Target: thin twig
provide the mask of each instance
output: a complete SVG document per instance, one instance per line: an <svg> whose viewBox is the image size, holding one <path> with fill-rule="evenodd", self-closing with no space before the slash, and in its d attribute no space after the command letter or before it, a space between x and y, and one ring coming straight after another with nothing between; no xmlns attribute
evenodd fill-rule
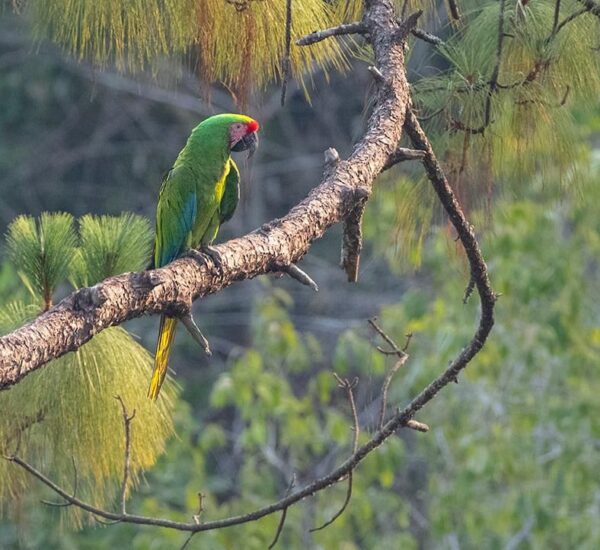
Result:
<svg viewBox="0 0 600 550"><path fill-rule="evenodd" d="M395 355L398 359L387 373L385 377L381 392L380 408L378 429L382 429L385 419L385 415L387 407L387 398L390 384L398 370L405 364L409 357L406 351L413 334L407 334L407 339L404 348L401 350L391 337L389 337L377 323L375 318L367 320L369 323L392 348L391 351L385 350L376 345L376 347L383 355Z"/></svg>
<svg viewBox="0 0 600 550"><path fill-rule="evenodd" d="M318 292L318 286L312 278L295 264L289 264L281 267L281 271L286 273L293 278L302 284L310 287L316 292Z"/></svg>
<svg viewBox="0 0 600 550"><path fill-rule="evenodd" d="M456 0L448 0L449 10L451 15L454 20L459 20L460 18L460 13Z"/></svg>
<svg viewBox="0 0 600 550"><path fill-rule="evenodd" d="M590 12L590 8L584 7L568 16L557 26L554 36L556 36L566 25L570 23L575 19L584 14Z"/></svg>
<svg viewBox="0 0 600 550"><path fill-rule="evenodd" d="M414 160L422 160L425 154L421 151L414 149L399 147L389 158L382 170L383 171L387 170L391 168L397 164L402 162Z"/></svg>
<svg viewBox="0 0 600 550"><path fill-rule="evenodd" d="M560 13L561 1L562 0L555 0L555 6L553 24L551 35L552 37L556 34L559 22Z"/></svg>
<svg viewBox="0 0 600 550"><path fill-rule="evenodd" d="M281 106L285 106L286 93L291 71L291 37L292 15L292 0L286 0L286 14L285 37L285 54L282 65L283 65L282 70L283 77L282 81L281 98Z"/></svg>
<svg viewBox="0 0 600 550"><path fill-rule="evenodd" d="M336 373L332 373L338 383L338 387L346 390L352 413L353 421L353 430L354 434L353 441L353 455L357 452L358 446L358 441L360 430L358 416L353 391L358 382L357 378L351 382L347 379L341 379ZM310 532L316 532L324 529L336 521L345 511L351 499L353 484L353 470L348 471L348 479L346 495L341 507L328 521L318 527L310 529Z"/></svg>
<svg viewBox="0 0 600 550"><path fill-rule="evenodd" d="M185 314L180 317L180 320L188 332L199 345L203 348L206 355L211 357L212 353L209 343L207 339L203 334L195 322L191 313L191 306L190 310Z"/></svg>
<svg viewBox="0 0 600 550"><path fill-rule="evenodd" d="M288 507L283 509L278 525L274 538L270 545L269 544L268 550L272 550L274 548L278 541L284 526L286 520ZM296 475L294 474L291 479L287 489L284 496L288 496L291 492L296 482Z"/></svg>
<svg viewBox="0 0 600 550"><path fill-rule="evenodd" d="M78 489L78 472L76 466L74 457L71 456L74 475L74 479L73 486L72 496L75 497L77 493ZM55 502L42 499L41 498L40 502L45 505L55 507L67 507L72 506L72 503L67 501L65 502Z"/></svg>
<svg viewBox="0 0 600 550"><path fill-rule="evenodd" d="M356 34L364 34L366 31L366 25L362 22L353 22L351 23L347 23L327 29L313 32L300 38L296 41L296 45L303 46L314 44L330 37L343 35Z"/></svg>
<svg viewBox="0 0 600 550"><path fill-rule="evenodd" d="M503 45L505 37L504 29L506 0L500 0L497 44L496 51L496 60L489 84L489 88L485 104L484 127L489 126L491 119L491 108L492 98L498 87L498 80L502 58Z"/></svg>
<svg viewBox="0 0 600 550"><path fill-rule="evenodd" d="M204 510L203 503L204 499L204 495L199 491L198 496L199 504L197 513L192 516L195 523L200 525L200 519L201 515ZM192 531L189 535L182 546L181 546L180 550L184 550L190 543L192 539L198 532Z"/></svg>
<svg viewBox="0 0 600 550"><path fill-rule="evenodd" d="M114 396L121 404L124 427L125 446L124 455L124 459L123 476L121 490L121 512L123 516L127 516L126 505L127 494L130 474L131 452L131 423L135 416L136 410L134 409L130 417L128 413L124 402L120 396Z"/></svg>
<svg viewBox="0 0 600 550"><path fill-rule="evenodd" d="M437 36L430 33L419 28L414 28L411 32L414 36L437 47L444 44L443 40Z"/></svg>
<svg viewBox="0 0 600 550"><path fill-rule="evenodd" d="M268 550L274 548L278 541L286 520L287 515L288 507L283 509L274 538L270 545L268 546Z"/></svg>
<svg viewBox="0 0 600 550"><path fill-rule="evenodd" d="M401 354L403 350L401 350L390 336L386 333L381 328L377 323L377 318L373 318L368 320L368 322L373 329L391 346L393 354Z"/></svg>
<svg viewBox="0 0 600 550"><path fill-rule="evenodd" d="M348 474L348 479L346 495L343 503L339 510L327 521L323 524L318 527L310 529L310 532L314 532L319 531L324 529L333 523L343 514L347 507L350 501L352 496L353 482L353 469Z"/></svg>

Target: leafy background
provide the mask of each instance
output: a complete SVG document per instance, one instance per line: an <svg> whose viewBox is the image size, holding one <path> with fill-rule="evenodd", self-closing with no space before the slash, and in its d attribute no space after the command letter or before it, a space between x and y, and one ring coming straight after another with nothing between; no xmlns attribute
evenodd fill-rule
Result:
<svg viewBox="0 0 600 550"><path fill-rule="evenodd" d="M518 14L511 1L507 18L513 32L499 78L504 84L523 80L538 60L550 61L538 80L496 95L490 130L479 136L449 131L455 119L474 127L482 124L485 86L494 58L498 2L464 2L466 27L450 25L432 2L424 22L450 39L438 53L416 42L411 49L410 74L422 116L434 115L427 123L457 191L481 234L495 289L502 293L493 337L456 386L449 388L418 417L432 427L428 434L401 432L358 467L353 498L345 514L324 531L308 532L334 514L346 494L344 485L290 508L280 548L596 548L600 544L598 471L600 467L598 292L600 130L598 54L598 21L582 16L548 43L555 3L539 1ZM331 373L360 378L357 393L364 439L375 430L377 411L373 405L390 362L379 354L365 320L374 314L399 343L411 331L410 360L396 376L389 395L392 405L404 403L441 369L471 335L478 305L461 303L468 270L418 166L401 166L378 183L365 220L366 245L358 285L347 285L338 266L340 228L315 245L302 265L320 284L318 296L285 279L265 277L238 285L195 305L195 314L216 353L209 362L186 334L180 334L172 364L177 377L159 411L144 401L157 320L145 317L99 335L79 353L68 356L0 396L2 439L15 418L53 410L22 437L21 452L70 488L73 456L80 472L82 493L107 506L116 505L123 440L117 393L137 413L132 425L137 478L128 505L132 511L190 521L202 492L206 520L241 513L280 498L295 472L299 485L325 473L349 454L352 438L348 405ZM211 38L227 55L241 55L240 39L254 44L251 78L235 69L245 58L208 59L210 35L195 43L193 22L183 2L160 2L170 9L168 35L154 34L156 12L148 8L137 29L145 49L80 49L74 32L87 26L85 17L65 28L60 17L78 6L111 8L119 2L30 1L19 17L7 8L0 18L0 186L0 224L8 233L0 267L1 327L4 332L45 307L44 284L35 283L36 266L23 261L37 256L43 222L59 224L70 237L58 239L52 299L119 271L140 269L151 240L151 222L161 178L199 118L234 107L230 90L262 124L261 148L253 164L240 163L245 182L241 207L219 238L238 235L284 213L320 179L323 149L333 145L345 155L364 124L371 83L364 64L372 55L359 44L323 43L322 49L293 49L294 79L284 108L279 107L280 88L269 83L280 72L282 12L261 43L248 35L249 19L259 19L268 0L256 1L245 12L228 13L237 22ZM48 497L36 484L0 463L1 539L5 548L177 548L186 538L180 533L125 525L104 527L64 509L43 507L38 499ZM253 524L195 536L191 548L266 548L275 534L277 516ZM317 2L307 2L307 14L298 14L294 35L321 26L325 19L355 19L356 2L319 12ZM227 13L217 1L207 3L205 18ZM579 2L564 1L564 14L577 10ZM72 430L63 429L64 419L80 423ZM47 211L70 215L37 217ZM317 63L309 78L303 70Z"/></svg>

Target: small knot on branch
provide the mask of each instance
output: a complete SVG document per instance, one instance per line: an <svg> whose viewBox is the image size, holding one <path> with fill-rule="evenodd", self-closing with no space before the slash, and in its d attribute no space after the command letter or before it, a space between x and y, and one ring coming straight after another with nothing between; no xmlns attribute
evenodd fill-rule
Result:
<svg viewBox="0 0 600 550"><path fill-rule="evenodd" d="M380 86L386 86L389 84L387 79L386 78L380 70L380 69L375 66L372 65L367 68L373 77L376 83Z"/></svg>
<svg viewBox="0 0 600 550"><path fill-rule="evenodd" d="M108 298L103 294L101 284L98 284L88 288L83 288L76 292L73 297L73 305L75 309L82 311L91 309L101 306Z"/></svg>
<svg viewBox="0 0 600 550"><path fill-rule="evenodd" d="M331 167L336 165L340 162L340 157L338 151L334 148L330 147L324 151L324 163L326 167Z"/></svg>
<svg viewBox="0 0 600 550"><path fill-rule="evenodd" d="M162 279L159 274L150 267L148 271L144 271L139 273L132 274L132 280L133 284L136 288L147 289L151 289L162 284Z"/></svg>

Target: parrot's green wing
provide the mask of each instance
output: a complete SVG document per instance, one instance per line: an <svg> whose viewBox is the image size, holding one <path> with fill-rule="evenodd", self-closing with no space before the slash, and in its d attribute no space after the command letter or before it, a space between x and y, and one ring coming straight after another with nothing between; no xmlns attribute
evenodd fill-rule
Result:
<svg viewBox="0 0 600 550"><path fill-rule="evenodd" d="M236 209L240 199L240 176L238 168L233 159L229 159L230 170L227 176L224 189L223 196L220 203L219 215L221 224L229 220L233 215Z"/></svg>
<svg viewBox="0 0 600 550"><path fill-rule="evenodd" d="M160 267L169 263L184 253L190 246L191 233L196 217L197 210L196 191L193 174L186 166L179 166L172 169L163 180L159 196L156 219L156 235L154 257L154 267Z"/></svg>

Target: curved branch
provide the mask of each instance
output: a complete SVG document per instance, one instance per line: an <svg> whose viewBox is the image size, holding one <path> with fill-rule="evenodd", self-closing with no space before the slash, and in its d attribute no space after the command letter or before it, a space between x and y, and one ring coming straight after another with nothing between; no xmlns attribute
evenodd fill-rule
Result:
<svg viewBox="0 0 600 550"><path fill-rule="evenodd" d="M370 30L377 63L388 84L377 91L377 105L370 116L365 133L347 160L338 162L324 177L322 183L284 217L266 224L259 230L215 247L222 259L222 271L217 268L209 257L203 262L188 258L182 258L163 268L148 272L123 274L106 280L94 287L78 290L27 325L0 339L0 390L17 383L30 373L48 362L80 347L102 330L139 316L169 311L176 314L187 309L193 300L219 291L235 282L278 270L280 266L295 263L307 253L313 241L323 236L329 227L343 220L364 197L364 190L370 190L376 177L382 170L400 139L406 108L409 103L409 89L405 73L403 41L396 34L399 28L391 15L394 6L387 0L374 3L365 16L365 24Z"/></svg>
<svg viewBox="0 0 600 550"><path fill-rule="evenodd" d="M338 482L352 473L360 462L401 427L426 430L427 426L413 421L413 416L437 395L440 390L454 381L485 343L494 323L493 313L496 296L490 286L487 269L472 227L467 221L424 132L410 107L410 98L404 67L403 43L411 27L400 28L394 20L393 0L367 0L364 21L374 50L376 65L384 80L378 88L375 108L370 116L366 131L349 158L326 172L323 182L283 218L264 225L260 230L217 247L223 265L219 269L208 259L199 263L190 258L181 259L162 269L113 277L94 287L78 291L28 325L0 339L0 389L15 384L48 361L81 346L101 330L139 315L187 308L193 299L218 291L237 281L280 269L297 261L308 251L313 240L322 236L331 225L344 219L371 188L374 180L394 153L403 127L415 148L423 152L422 161L430 181L457 232L469 261L471 276L480 297L481 309L479 324L472 339L446 369L403 408L397 411L374 435L335 470L272 504L246 514L213 521L188 523L102 510L82 501L71 495L18 456L4 456L27 471L69 502L105 520L164 527L191 532L207 531L254 521L279 511Z"/></svg>

